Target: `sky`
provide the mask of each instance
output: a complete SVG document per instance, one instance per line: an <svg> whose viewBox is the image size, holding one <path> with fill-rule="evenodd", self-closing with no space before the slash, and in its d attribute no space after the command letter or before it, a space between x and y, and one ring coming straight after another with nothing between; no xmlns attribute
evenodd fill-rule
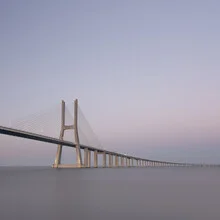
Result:
<svg viewBox="0 0 220 220"><path fill-rule="evenodd" d="M78 98L80 107L99 139L106 149L121 151L148 158L186 162L220 163L220 43L220 2L212 0L208 1L198 0L164 0L63 0L0 0L0 100L1 104L0 125L8 125L9 121L18 119L43 110L60 103L62 99L71 105L74 99ZM21 140L0 135L0 165L50 165L54 158L57 146Z"/></svg>

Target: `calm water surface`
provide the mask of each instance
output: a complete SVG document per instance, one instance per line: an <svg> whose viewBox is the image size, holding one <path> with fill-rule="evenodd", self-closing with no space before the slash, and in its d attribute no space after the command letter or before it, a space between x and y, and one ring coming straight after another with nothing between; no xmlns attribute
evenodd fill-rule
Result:
<svg viewBox="0 0 220 220"><path fill-rule="evenodd" d="M0 220L9 220L13 219L20 220L35 220L97 219L107 220L118 219L134 220L139 219L144 219L192 220L205 220L220 219L220 168L141 168L107 169L60 169L58 170L46 167L11 168L7 167L0 167Z"/></svg>

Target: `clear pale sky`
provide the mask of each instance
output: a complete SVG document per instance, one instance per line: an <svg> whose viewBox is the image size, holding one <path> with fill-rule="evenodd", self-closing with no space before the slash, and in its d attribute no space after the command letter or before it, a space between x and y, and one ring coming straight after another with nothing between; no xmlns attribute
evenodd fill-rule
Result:
<svg viewBox="0 0 220 220"><path fill-rule="evenodd" d="M9 121L37 112L59 103L62 98L69 104L77 97L82 110L105 148L134 154L140 156L158 159L197 162L220 163L220 5L220 1L186 0L179 1L173 0L145 0L62 0L0 0L0 100L1 104L0 125L7 125ZM30 142L25 145L17 139L0 136L0 165L50 165L53 161L57 146L39 143L34 147L36 143Z"/></svg>

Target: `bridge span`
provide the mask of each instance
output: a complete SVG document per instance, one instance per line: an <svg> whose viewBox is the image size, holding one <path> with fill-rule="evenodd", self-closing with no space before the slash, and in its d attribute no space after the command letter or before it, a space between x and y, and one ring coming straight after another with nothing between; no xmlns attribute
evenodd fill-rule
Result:
<svg viewBox="0 0 220 220"><path fill-rule="evenodd" d="M180 167L199 166L219 166L217 165L208 165L200 164L184 163L180 163L168 161L164 161L152 160L135 156L107 150L85 145L80 144L78 132L78 102L76 99L74 102L74 124L69 126L65 125L65 102L62 100L61 128L60 135L59 139L38 134L29 132L7 127L0 126L0 134L18 137L53 144L58 145L54 164L51 166L54 168L88 168L95 167L93 168L101 167L98 164L98 155L102 155L102 168L109 167L111 168L116 167L159 167L176 166ZM74 148L76 149L76 154L77 164L61 164L62 148L64 146ZM71 129L74 131L75 142L72 142L63 140L65 130L68 130ZM81 150L84 150L84 157L82 160ZM93 153L93 165L91 158L91 153ZM107 162L107 155L108 157L108 165Z"/></svg>
<svg viewBox="0 0 220 220"><path fill-rule="evenodd" d="M84 161L82 167L92 167L91 165L91 152L95 153L94 154L94 165L93 167L98 167L98 160L97 155L102 153L103 157L103 167L107 167L121 166L122 167L127 166L178 166L184 166L188 165L189 166L191 164L179 163L161 161L151 160L143 158L127 155L120 153L117 152L100 149L89 146L84 145L80 145L80 149L84 150L84 156L85 154ZM6 127L0 126L0 134L1 134L18 137L48 143L65 146L68 147L76 148L76 144L75 143L46 136L28 132ZM58 167L74 167L77 165L71 165L59 164ZM110 156L109 157L109 162L108 166L107 166L106 161L106 155ZM113 158L114 156L115 158L115 162L114 164ZM134 163L134 161L136 161L136 165ZM55 167L55 164L52 166ZM124 161L125 159L125 163L123 163Z"/></svg>

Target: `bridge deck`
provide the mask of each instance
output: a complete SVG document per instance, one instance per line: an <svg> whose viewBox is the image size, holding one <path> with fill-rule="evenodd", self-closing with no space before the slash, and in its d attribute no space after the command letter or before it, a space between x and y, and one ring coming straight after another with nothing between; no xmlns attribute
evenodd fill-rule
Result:
<svg viewBox="0 0 220 220"><path fill-rule="evenodd" d="M75 148L76 146L76 144L75 143L55 138L42 135L24 131L6 127L2 126L0 126L0 134L1 134L29 139L43 142L71 147ZM80 145L81 150L82 149L86 149L86 148L91 151L96 151L100 154L106 153L107 154L119 156L128 158L129 159L142 160L155 163L164 163L168 165L187 166L204 166L204 165L205 164L197 164L181 163L171 162L161 161L151 160L149 159L136 157L119 153L118 152L110 151L103 149L96 148L89 146L84 145ZM205 165L205 166L220 166L220 165Z"/></svg>

